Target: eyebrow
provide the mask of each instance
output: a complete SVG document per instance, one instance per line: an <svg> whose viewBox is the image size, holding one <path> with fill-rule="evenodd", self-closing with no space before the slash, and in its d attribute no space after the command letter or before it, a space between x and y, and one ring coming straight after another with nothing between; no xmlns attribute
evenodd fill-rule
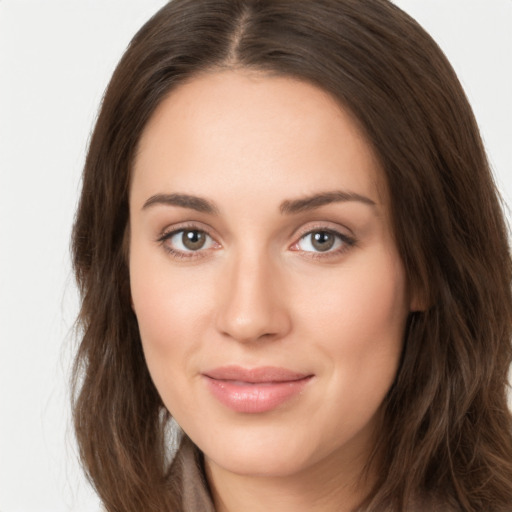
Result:
<svg viewBox="0 0 512 512"><path fill-rule="evenodd" d="M376 208L376 203L371 199L367 197L353 192L337 191L330 191L315 194L310 196L293 200L286 200L281 203L280 208L281 214L290 215L316 209L328 204L340 202L359 202ZM215 204L207 199L192 195L177 193L171 194L157 194L150 197L144 204L142 210L158 205L163 205L176 206L194 210L203 213L218 215L219 211Z"/></svg>
<svg viewBox="0 0 512 512"><path fill-rule="evenodd" d="M377 207L376 203L371 199L365 196L356 193L343 191L329 191L294 200L287 200L282 203L280 207L281 214L295 214L315 209L328 204L340 202L359 202L372 207Z"/></svg>
<svg viewBox="0 0 512 512"><path fill-rule="evenodd" d="M173 194L157 194L150 197L143 205L142 209L146 209L156 205L163 205L176 206L195 210L202 213L218 215L218 209L212 202L206 199L199 197L186 194L181 194L175 193Z"/></svg>

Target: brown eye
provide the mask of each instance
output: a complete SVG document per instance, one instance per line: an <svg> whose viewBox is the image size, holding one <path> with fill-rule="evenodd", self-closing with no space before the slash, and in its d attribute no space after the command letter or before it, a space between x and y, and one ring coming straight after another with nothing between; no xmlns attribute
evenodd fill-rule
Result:
<svg viewBox="0 0 512 512"><path fill-rule="evenodd" d="M318 255L322 253L334 254L335 253L342 252L355 244L355 239L333 230L327 229L317 229L304 234L293 247L293 250L299 250L305 253L315 253Z"/></svg>
<svg viewBox="0 0 512 512"><path fill-rule="evenodd" d="M314 248L318 251L322 252L330 250L334 245L336 239L334 234L326 231L315 232L310 234L311 238L311 243Z"/></svg>
<svg viewBox="0 0 512 512"><path fill-rule="evenodd" d="M184 230L182 233L182 243L185 248L189 250L194 251L201 249L205 244L206 240L206 236L204 232L196 230Z"/></svg>
<svg viewBox="0 0 512 512"><path fill-rule="evenodd" d="M163 245L166 250L174 255L180 255L184 257L191 256L195 253L199 254L206 250L219 247L209 234L202 230L189 228L191 229L181 229L165 234L159 238L159 242Z"/></svg>

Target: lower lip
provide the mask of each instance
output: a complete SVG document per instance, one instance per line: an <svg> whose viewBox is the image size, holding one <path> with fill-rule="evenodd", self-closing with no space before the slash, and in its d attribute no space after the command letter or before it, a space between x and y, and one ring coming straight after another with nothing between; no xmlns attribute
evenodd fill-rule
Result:
<svg viewBox="0 0 512 512"><path fill-rule="evenodd" d="M244 413L263 413L274 409L288 401L301 393L313 376L309 376L298 380L278 382L262 383L250 383L227 380L218 380L205 376L206 382L213 395L224 405L237 412Z"/></svg>

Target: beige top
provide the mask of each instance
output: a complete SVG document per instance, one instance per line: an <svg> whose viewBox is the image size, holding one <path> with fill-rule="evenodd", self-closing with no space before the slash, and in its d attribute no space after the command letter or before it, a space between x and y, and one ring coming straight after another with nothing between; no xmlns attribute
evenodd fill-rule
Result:
<svg viewBox="0 0 512 512"><path fill-rule="evenodd" d="M215 510L205 477L204 472L203 461L201 453L188 437L184 435L177 453L173 461L171 471L171 478L175 479L181 483L182 497L182 510L179 512L215 512Z"/></svg>
<svg viewBox="0 0 512 512"><path fill-rule="evenodd" d="M200 451L186 435L183 435L180 445L172 464L170 474L171 479L177 483L181 489L182 498L181 509L179 512L215 512L215 508L213 502L206 480L204 469L203 457ZM409 508L409 512L448 512L448 508L444 506L431 497L423 500L419 500Z"/></svg>

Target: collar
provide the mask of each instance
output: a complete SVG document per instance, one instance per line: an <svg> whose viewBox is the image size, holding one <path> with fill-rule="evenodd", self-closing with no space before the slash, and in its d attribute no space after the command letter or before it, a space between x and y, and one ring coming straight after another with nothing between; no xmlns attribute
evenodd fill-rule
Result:
<svg viewBox="0 0 512 512"><path fill-rule="evenodd" d="M199 449L192 442L187 435L183 435L180 445L172 464L171 473L171 477L173 481L180 482L181 490L182 512L215 512L214 506L205 476L203 456Z"/></svg>

